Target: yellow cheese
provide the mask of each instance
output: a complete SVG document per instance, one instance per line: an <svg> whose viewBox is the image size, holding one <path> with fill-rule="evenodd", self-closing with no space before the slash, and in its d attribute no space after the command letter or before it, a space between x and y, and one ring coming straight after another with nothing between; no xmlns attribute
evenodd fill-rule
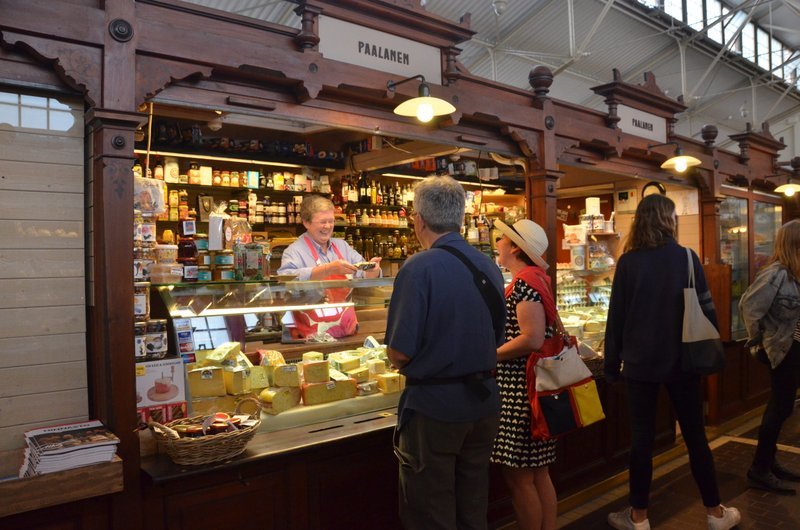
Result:
<svg viewBox="0 0 800 530"><path fill-rule="evenodd" d="M369 368L366 366L360 366L360 367L346 372L347 375L352 378L358 383L362 383L369 380Z"/></svg>
<svg viewBox="0 0 800 530"><path fill-rule="evenodd" d="M300 373L296 364L290 364L288 365L279 365L274 367L274 369L271 380L272 386L285 387L300 387Z"/></svg>
<svg viewBox="0 0 800 530"><path fill-rule="evenodd" d="M273 350L257 350L260 361L260 365L265 367L270 385L276 386L273 379L274 366L286 365L283 355L279 351Z"/></svg>
<svg viewBox="0 0 800 530"><path fill-rule="evenodd" d="M386 366L384 361L379 359L372 359L367 362L367 366L369 370L369 380L376 380L378 375L386 372Z"/></svg>
<svg viewBox="0 0 800 530"><path fill-rule="evenodd" d="M246 396L239 396L228 395L220 397L208 397L192 399L192 415L208 415L217 412L225 412L229 413L235 411L238 401Z"/></svg>
<svg viewBox="0 0 800 530"><path fill-rule="evenodd" d="M222 367L209 366L192 369L188 371L188 377L189 393L192 398L220 396L225 395L226 391Z"/></svg>
<svg viewBox="0 0 800 530"><path fill-rule="evenodd" d="M360 362L359 358L354 356L346 355L339 354L339 355L330 355L331 364L338 370L345 372L358 368L360 366Z"/></svg>
<svg viewBox="0 0 800 530"><path fill-rule="evenodd" d="M222 364L227 359L235 360L241 351L240 344L239 342L226 342L213 350L206 355L206 360L218 364Z"/></svg>
<svg viewBox="0 0 800 530"><path fill-rule="evenodd" d="M272 387L263 389L259 395L262 406L262 410L267 414L276 415L300 404L300 387Z"/></svg>
<svg viewBox="0 0 800 530"><path fill-rule="evenodd" d="M350 378L346 375L339 371L334 368L329 368L329 375L330 379L337 381L342 381Z"/></svg>
<svg viewBox="0 0 800 530"><path fill-rule="evenodd" d="M378 392L377 381L374 380L370 381L364 382L357 385L357 392L359 396L364 395L368 395L373 394Z"/></svg>
<svg viewBox="0 0 800 530"><path fill-rule="evenodd" d="M320 352L313 351L303 353L302 358L302 362L316 361L320 361L324 360L324 354Z"/></svg>
<svg viewBox="0 0 800 530"><path fill-rule="evenodd" d="M352 398L356 396L357 391L355 381L350 378L345 381L330 381L326 383L316 383L304 384L302 388L302 396L304 405L312 405Z"/></svg>
<svg viewBox="0 0 800 530"><path fill-rule="evenodd" d="M303 378L306 383L315 383L326 382L330 380L329 369L330 366L328 362L323 360L319 360L315 361L309 361L302 363Z"/></svg>
<svg viewBox="0 0 800 530"><path fill-rule="evenodd" d="M376 375L379 390L385 394L400 392L400 375L396 373L385 373Z"/></svg>
<svg viewBox="0 0 800 530"><path fill-rule="evenodd" d="M266 366L253 366L250 370L250 381L251 389L255 390L265 388L269 386L269 378Z"/></svg>
<svg viewBox="0 0 800 530"><path fill-rule="evenodd" d="M250 392L251 388L249 375L249 371L241 368L237 368L232 370L224 370L225 389L227 394L236 395Z"/></svg>
<svg viewBox="0 0 800 530"><path fill-rule="evenodd" d="M401 391L405 389L406 385L406 376L398 373L400 380L400 389Z"/></svg>

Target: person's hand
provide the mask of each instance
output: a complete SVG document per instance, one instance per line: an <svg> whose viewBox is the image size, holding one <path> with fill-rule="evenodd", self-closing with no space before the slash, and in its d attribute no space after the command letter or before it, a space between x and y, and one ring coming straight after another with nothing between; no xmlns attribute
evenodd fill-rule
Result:
<svg viewBox="0 0 800 530"><path fill-rule="evenodd" d="M375 267L369 270L364 271L364 278L375 278L379 276L381 271L380 267L381 257L374 257L369 261L376 263Z"/></svg>
<svg viewBox="0 0 800 530"><path fill-rule="evenodd" d="M339 275L354 274L358 269L352 264L344 260L340 259L320 266L325 267L326 276L335 275Z"/></svg>

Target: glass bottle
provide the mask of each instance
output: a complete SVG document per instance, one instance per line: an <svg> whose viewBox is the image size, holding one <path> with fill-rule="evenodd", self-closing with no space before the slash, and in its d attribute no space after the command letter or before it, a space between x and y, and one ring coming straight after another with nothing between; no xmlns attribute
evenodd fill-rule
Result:
<svg viewBox="0 0 800 530"><path fill-rule="evenodd" d="M367 210L366 207L360 217L360 221L359 225L362 226L369 226L370 222L370 218Z"/></svg>
<svg viewBox="0 0 800 530"><path fill-rule="evenodd" d="M366 260L370 260L374 255L374 242L371 233L367 233L366 238L364 244L364 251L362 255Z"/></svg>

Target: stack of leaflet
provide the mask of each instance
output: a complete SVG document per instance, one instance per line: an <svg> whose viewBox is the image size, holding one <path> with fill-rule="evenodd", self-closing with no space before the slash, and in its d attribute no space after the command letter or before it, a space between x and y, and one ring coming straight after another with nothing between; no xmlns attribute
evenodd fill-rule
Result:
<svg viewBox="0 0 800 530"><path fill-rule="evenodd" d="M50 473L113 460L120 440L100 422L95 420L84 422L53 426L30 430L25 433L27 445L23 464L19 474L20 478Z"/></svg>

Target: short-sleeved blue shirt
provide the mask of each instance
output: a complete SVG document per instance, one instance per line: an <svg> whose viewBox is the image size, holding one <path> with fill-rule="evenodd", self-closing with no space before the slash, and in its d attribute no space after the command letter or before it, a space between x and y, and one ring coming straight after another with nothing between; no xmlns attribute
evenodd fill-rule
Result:
<svg viewBox="0 0 800 530"><path fill-rule="evenodd" d="M408 377L420 379L454 377L493 370L496 365L496 349L503 341L502 333L496 336L489 309L474 283L471 271L455 256L437 248L445 245L454 247L464 253L481 271L485 272L502 296L503 280L499 268L487 257L472 247L457 233L449 233L440 237L429 250L414 255L404 263L396 278L387 318L386 344L411 359L401 372ZM492 394L483 402L462 383L406 386L398 406L399 424L403 425L409 416L409 411L414 410L439 421L468 422L499 413L499 396L495 378L483 381Z"/></svg>

